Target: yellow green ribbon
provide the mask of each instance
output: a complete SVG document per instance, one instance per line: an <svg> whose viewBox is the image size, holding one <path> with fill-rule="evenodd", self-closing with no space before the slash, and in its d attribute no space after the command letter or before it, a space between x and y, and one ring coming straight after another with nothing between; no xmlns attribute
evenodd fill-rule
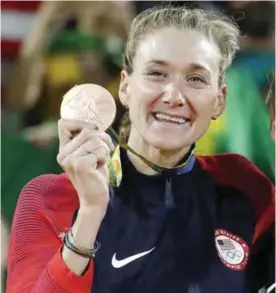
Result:
<svg viewBox="0 0 276 293"><path fill-rule="evenodd" d="M110 127L107 131L108 135L109 134L116 140L118 144L108 162L108 166L109 174L110 185L114 187L119 187L121 183L123 174L122 173L122 166L120 156L120 148L122 148L128 151L129 151L138 157L145 163L158 173L165 171L178 170L184 168L189 164L187 163L191 163L194 158L194 150L195 146L194 144L189 155L186 161L180 165L176 167L172 168L167 168L159 166L151 162L139 154L130 147L125 143L124 143L122 138L120 138L116 132L111 128Z"/></svg>
<svg viewBox="0 0 276 293"><path fill-rule="evenodd" d="M109 181L111 186L114 187L119 187L122 180L122 168L120 156L120 146L118 145L113 153L113 154L109 159L108 163L109 177Z"/></svg>

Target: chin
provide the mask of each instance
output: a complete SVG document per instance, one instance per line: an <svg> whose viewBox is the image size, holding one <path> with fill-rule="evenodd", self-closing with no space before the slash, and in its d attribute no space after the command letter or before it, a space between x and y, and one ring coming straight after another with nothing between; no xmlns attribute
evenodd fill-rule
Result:
<svg viewBox="0 0 276 293"><path fill-rule="evenodd" d="M149 145L153 146L154 148L166 151L172 151L182 149L188 145L190 145L189 144L182 140L180 141L179 137L172 138L168 137L166 137L166 138L154 135L152 135L147 139L146 139Z"/></svg>

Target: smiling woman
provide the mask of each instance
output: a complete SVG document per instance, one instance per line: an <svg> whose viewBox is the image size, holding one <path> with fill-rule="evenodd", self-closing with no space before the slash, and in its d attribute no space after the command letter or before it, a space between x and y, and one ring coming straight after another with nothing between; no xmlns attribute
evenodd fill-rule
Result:
<svg viewBox="0 0 276 293"><path fill-rule="evenodd" d="M124 118L124 122L129 121L128 114L132 125L128 143L132 146L139 144L142 152L151 153L153 149L149 145L162 150L181 150L178 157L170 163L175 165L188 149L192 143L200 138L206 131L212 118L216 119L222 112L225 105L226 87L224 83L224 74L238 48L238 42L239 32L236 26L230 20L218 15L207 13L200 10L190 10L183 8L171 8L162 10L154 9L145 11L134 20L131 27L125 54L125 64L120 89L121 102L130 109ZM126 134L125 122L120 132Z"/></svg>
<svg viewBox="0 0 276 293"><path fill-rule="evenodd" d="M264 174L245 158L236 154L225 154L216 156L196 157L193 152L195 144L208 128L210 121L222 114L225 106L227 87L224 80L224 74L238 48L239 29L229 19L196 9L169 7L147 10L133 20L126 46L125 61L119 88L119 97L123 105L128 108L129 128L127 143L140 157L118 146L115 151L110 136L91 123L75 120L60 120L58 125L60 146L57 158L65 173L61 175L48 174L34 179L22 190L16 211L11 236L8 266L8 282L7 293L63 293L102 293L106 292L123 293L165 293L172 292L231 293L256 292L263 287L268 287L274 270L262 253L271 249L272 230L274 222L274 187ZM111 187L106 161L116 161L116 170L120 172L120 179ZM161 167L159 171L153 168L151 162Z"/></svg>

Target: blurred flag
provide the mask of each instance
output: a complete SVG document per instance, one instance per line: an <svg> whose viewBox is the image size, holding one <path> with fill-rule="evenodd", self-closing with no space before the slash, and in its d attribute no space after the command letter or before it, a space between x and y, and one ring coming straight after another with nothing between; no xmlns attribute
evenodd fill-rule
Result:
<svg viewBox="0 0 276 293"><path fill-rule="evenodd" d="M22 42L30 31L31 28L35 20L36 14L41 1L1 1L1 64L2 68L1 73L1 82L3 87L12 70L15 58L18 56Z"/></svg>
<svg viewBox="0 0 276 293"><path fill-rule="evenodd" d="M22 40L26 37L32 26L35 20L36 14L41 1L1 1L1 48L2 58L14 58L18 54Z"/></svg>

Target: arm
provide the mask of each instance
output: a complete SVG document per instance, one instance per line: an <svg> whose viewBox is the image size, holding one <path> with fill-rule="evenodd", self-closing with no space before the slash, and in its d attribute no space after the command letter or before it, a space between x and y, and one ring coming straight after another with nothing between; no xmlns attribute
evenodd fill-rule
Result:
<svg viewBox="0 0 276 293"><path fill-rule="evenodd" d="M42 3L37 14L36 21L24 42L23 43L14 69L5 90L5 107L12 110L25 109L31 108L37 100L39 94L44 73L44 65L43 56L48 40L50 37L50 25L53 21L54 11L59 8L59 2L48 2L46 3Z"/></svg>
<svg viewBox="0 0 276 293"><path fill-rule="evenodd" d="M216 184L219 184L231 186L243 192L249 199L254 210L255 216L255 229L253 245L260 237L275 221L275 187L265 174L261 171L249 160L245 157L241 155L229 153L211 156L198 157L198 161L202 168L212 174L215 179Z"/></svg>
<svg viewBox="0 0 276 293"><path fill-rule="evenodd" d="M47 175L39 177L28 183L21 193L14 217L11 235L8 260L8 270L7 293L79 293L90 293L93 276L93 261L90 262L88 269L82 276L78 276L69 269L65 262L70 266L73 261L77 262L71 267L84 271L89 261L63 249L64 261L62 257L62 240L59 236L60 232L65 232L71 223L73 212L72 202L78 202L74 200L73 187L64 186L64 182L60 180L60 176L54 175ZM79 214L73 228L77 234L82 234L85 227L83 219ZM88 240L94 237L86 234ZM55 212L57 207L60 212ZM78 241L82 240L79 236Z"/></svg>
<svg viewBox="0 0 276 293"><path fill-rule="evenodd" d="M255 229L250 258L248 279L250 284L250 293L270 293L274 291L267 290L275 281L275 229L275 188L268 178L253 164L246 158L240 155L228 153L214 156L204 157L199 157L199 162L202 167L213 174L217 184L232 186L247 195L252 205L255 215ZM263 291L259 290L264 287Z"/></svg>
<svg viewBox="0 0 276 293"><path fill-rule="evenodd" d="M18 58L15 65L10 78L5 88L5 107L10 110L24 110L32 108L40 97L39 97L45 73L45 54L52 37L58 28L58 23L75 13L74 12L74 7L71 2L53 1L41 1L41 4L37 13L35 22L32 26L31 30L23 41Z"/></svg>

